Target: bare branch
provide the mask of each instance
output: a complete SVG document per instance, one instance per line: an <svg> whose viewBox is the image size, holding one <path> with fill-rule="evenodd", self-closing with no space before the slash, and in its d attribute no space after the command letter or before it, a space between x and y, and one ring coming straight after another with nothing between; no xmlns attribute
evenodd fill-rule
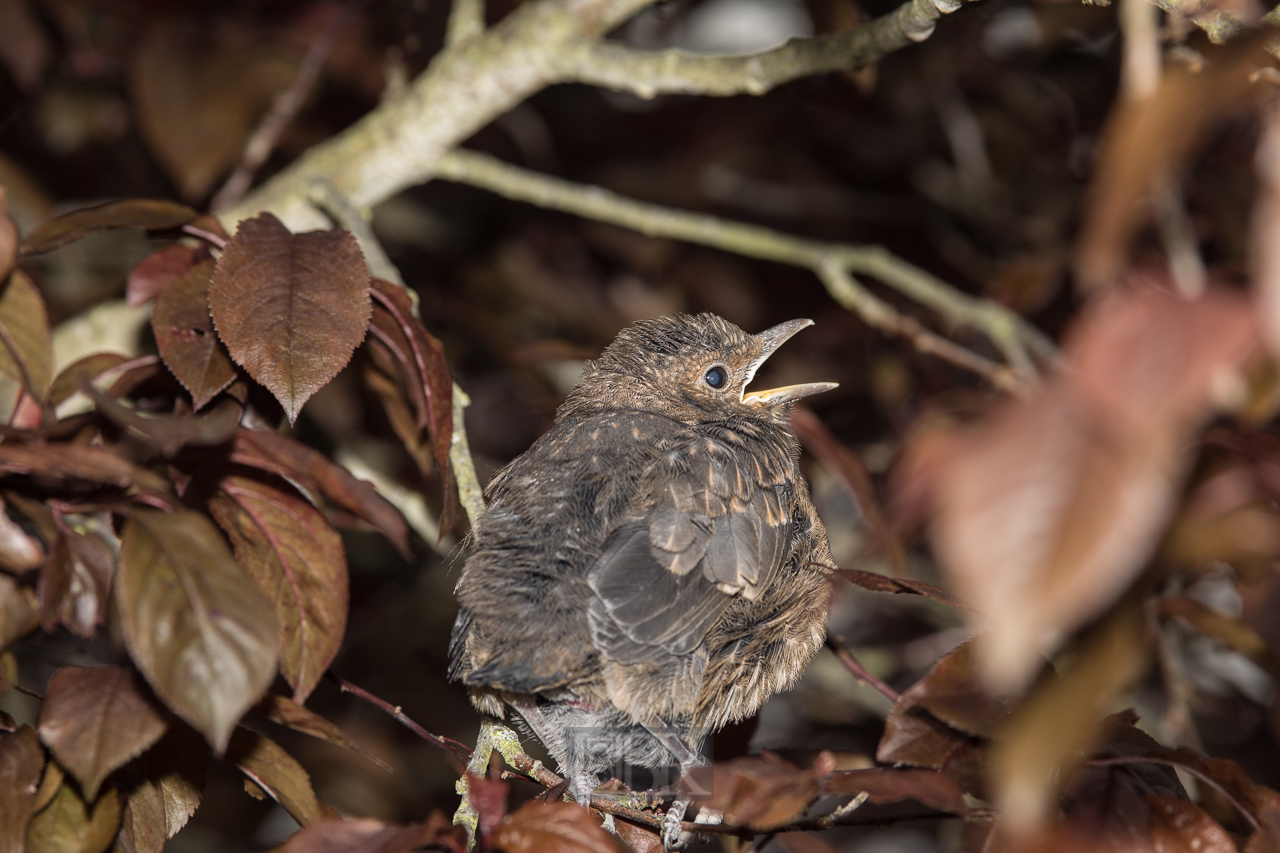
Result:
<svg viewBox="0 0 1280 853"><path fill-rule="evenodd" d="M781 84L805 76L832 71L857 70L911 44L926 40L933 32L939 18L977 0L909 0L894 11L853 29L811 38L793 39L778 48L743 56L699 55L677 50L654 52L636 50L617 43L577 40L560 57L564 79L630 92L647 99L666 92L719 96L742 94L760 95Z"/></svg>
<svg viewBox="0 0 1280 853"><path fill-rule="evenodd" d="M679 239L744 255L813 269L833 297L874 327L909 339L920 351L933 354L980 375L998 387L1017 392L1035 373L1029 351L1045 358L1054 352L1052 344L1015 314L994 303L970 297L878 247L822 243L761 227L636 201L595 186L581 185L521 169L487 156L459 149L442 157L437 166L437 176L487 189L506 197L626 227L648 235ZM891 307L852 278L854 272L866 274L935 311L952 323L980 329L1009 360L1010 366L1001 365L941 337Z"/></svg>
<svg viewBox="0 0 1280 853"><path fill-rule="evenodd" d="M431 177L438 157L497 117L551 83L561 82L558 56L572 42L599 37L656 0L530 0L483 33L444 49L402 96L375 109L346 131L315 147L284 171L220 214L229 231L240 220L268 209L293 231L327 227L323 218L307 199L314 179L323 178L358 208L367 208Z"/></svg>
<svg viewBox="0 0 1280 853"><path fill-rule="evenodd" d="M485 0L453 0L450 15L448 20L445 41L446 46L453 45L480 34L484 31L486 25L485 18Z"/></svg>

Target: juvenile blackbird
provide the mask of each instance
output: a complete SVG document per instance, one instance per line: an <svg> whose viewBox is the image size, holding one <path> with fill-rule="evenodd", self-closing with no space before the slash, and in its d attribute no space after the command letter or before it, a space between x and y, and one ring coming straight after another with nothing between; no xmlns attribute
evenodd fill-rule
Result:
<svg viewBox="0 0 1280 853"><path fill-rule="evenodd" d="M585 807L602 771L623 762L640 767L697 766L702 739L710 732L754 713L769 695L793 685L823 642L832 560L827 537L796 463L799 447L787 421L792 401L836 387L827 381L745 393L757 369L782 343L813 321L796 319L752 336L714 314L643 320L622 331L593 363L559 409L554 427L496 476L487 488L488 506L474 530L474 549L455 588L460 607L451 638L451 677L466 684L476 709L501 719L513 708L561 766L573 797ZM663 842L673 847L688 800L678 800L667 813Z"/></svg>

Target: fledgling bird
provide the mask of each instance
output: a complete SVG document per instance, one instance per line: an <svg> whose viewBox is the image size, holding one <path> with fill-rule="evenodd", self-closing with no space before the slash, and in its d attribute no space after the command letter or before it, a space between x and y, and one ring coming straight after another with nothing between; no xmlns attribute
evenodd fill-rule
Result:
<svg viewBox="0 0 1280 853"><path fill-rule="evenodd" d="M474 529L474 549L455 588L460 609L452 632L450 676L466 684L476 709L503 720L512 708L560 765L575 800L586 806L601 772L621 762L640 767L696 767L704 735L754 713L769 695L792 686L823 643L833 564L827 537L797 466L798 442L787 422L793 401L837 386L826 381L747 393L746 387L764 360L812 320L793 320L752 336L714 314L643 320L622 331L586 371L558 411L554 427L496 476L487 488L488 506ZM674 847L688 800L678 799L664 821L664 844Z"/></svg>

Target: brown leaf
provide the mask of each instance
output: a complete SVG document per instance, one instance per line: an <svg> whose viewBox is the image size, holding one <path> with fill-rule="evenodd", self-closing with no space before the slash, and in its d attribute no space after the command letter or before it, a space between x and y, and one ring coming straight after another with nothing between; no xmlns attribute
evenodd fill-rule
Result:
<svg viewBox="0 0 1280 853"><path fill-rule="evenodd" d="M101 447L71 444L25 445L7 442L0 445L0 471L48 476L63 479L84 481L123 488L133 485L163 486L163 482L149 472L139 468L110 450Z"/></svg>
<svg viewBox="0 0 1280 853"><path fill-rule="evenodd" d="M49 405L55 408L74 395L81 392L85 382L90 382L111 371L124 365L127 361L126 357L117 353L104 353L90 354L74 362L63 369L53 381L49 394Z"/></svg>
<svg viewBox="0 0 1280 853"><path fill-rule="evenodd" d="M625 820L615 820L615 828L619 838L633 853L664 853L660 831L651 827L632 823Z"/></svg>
<svg viewBox="0 0 1280 853"><path fill-rule="evenodd" d="M238 566L224 541L207 517L187 510L170 513L139 509L126 521L122 538L120 571L116 587L125 641L131 655L163 702L203 734L220 754L224 750L238 719L264 694L275 673L278 658L276 621L272 605Z"/></svg>
<svg viewBox="0 0 1280 853"><path fill-rule="evenodd" d="M378 493L371 483L355 478L351 473L316 450L271 430L241 428L236 434L230 461L276 474L299 484L368 523L391 542L405 557L409 557L407 522L397 508Z"/></svg>
<svg viewBox="0 0 1280 853"><path fill-rule="evenodd" d="M272 215L267 212L242 224L223 252L209 286L209 305L219 335L234 360L281 402L292 424L305 400L326 384L348 363L357 345L364 339L370 320L370 276L355 237L341 229L293 235Z"/></svg>
<svg viewBox="0 0 1280 853"><path fill-rule="evenodd" d="M1056 803L1057 779L1065 778L1097 736L1105 709L1133 682L1146 662L1144 619L1136 607L1126 607L1112 613L1070 660L1063 664L1059 678L1042 681L1003 728L990 762L992 792L1010 826L1024 831L1042 823Z"/></svg>
<svg viewBox="0 0 1280 853"><path fill-rule="evenodd" d="M813 770L802 770L770 753L758 758L745 758L694 770L691 775L700 788L711 792L710 806L722 812L726 823L747 826L755 830L766 831L790 823L805 810L821 790L822 776Z"/></svg>
<svg viewBox="0 0 1280 853"><path fill-rule="evenodd" d="M1206 813L1194 804L1183 799L1147 795L1143 798L1149 807L1152 818L1151 833L1152 846L1158 851L1173 853L1238 853L1236 846L1227 832Z"/></svg>
<svg viewBox="0 0 1280 853"><path fill-rule="evenodd" d="M12 577L0 574L0 649L6 648L16 640L34 631L40 624L40 612L36 596L32 588L20 586Z"/></svg>
<svg viewBox="0 0 1280 853"><path fill-rule="evenodd" d="M880 804L913 800L932 808L959 815L968 813L963 794L953 781L943 774L934 770L874 768L870 769L836 772L824 782L824 790L833 793L859 794L866 793L870 802Z"/></svg>
<svg viewBox="0 0 1280 853"><path fill-rule="evenodd" d="M1144 567L1173 508L1177 487L1190 460L1187 447L1192 432L1213 410L1216 383L1239 366L1255 340L1249 306L1240 296L1215 291L1192 303L1151 287L1115 296L1095 306L1075 328L1067 354L1068 369L1051 379L1033 398L1003 405L935 460L932 505L937 508L932 537L940 559L962 595L981 612L978 642L983 677L1000 691L1013 690L1024 684L1039 665L1039 647L1052 646L1114 601Z"/></svg>
<svg viewBox="0 0 1280 853"><path fill-rule="evenodd" d="M20 238L17 226L8 211L6 188L0 184L0 280L7 279L16 262ZM5 13L0 12L0 18Z"/></svg>
<svg viewBox="0 0 1280 853"><path fill-rule="evenodd" d="M919 595L958 608L969 609L969 605L958 595L948 590L923 582L902 578L893 578L873 572L848 568L837 568L835 573L854 585L871 591L895 594L908 594Z"/></svg>
<svg viewBox="0 0 1280 853"><path fill-rule="evenodd" d="M102 781L112 772L153 745L165 732L167 725L164 717L154 704L132 668L64 666L50 680L39 718L39 733L60 763L79 781L87 799L95 799Z"/></svg>
<svg viewBox="0 0 1280 853"><path fill-rule="evenodd" d="M19 574L41 566L45 561L46 557L44 548L39 540L27 534L19 524L4 509L4 502L0 499L0 569L14 574Z"/></svg>
<svg viewBox="0 0 1280 853"><path fill-rule="evenodd" d="M491 848L509 853L597 853L615 848L613 838L600 825L588 810L576 804L564 802L544 803L533 801L526 804L512 814L491 837Z"/></svg>
<svg viewBox="0 0 1280 853"><path fill-rule="evenodd" d="M20 270L14 270L0 291L0 372L14 379L39 401L44 399L52 378L52 350L47 313L39 292L28 276Z"/></svg>
<svg viewBox="0 0 1280 853"><path fill-rule="evenodd" d="M31 851L52 851L56 853L103 853L111 844L120 826L121 810L118 795L114 788L105 788L91 806L85 803L75 785L64 781L57 789L53 798L28 824L26 834L26 850Z"/></svg>
<svg viewBox="0 0 1280 853"><path fill-rule="evenodd" d="M0 61L6 66L19 91L30 92L38 85L50 61L52 54L49 40L33 13L27 0L10 0L0 5Z"/></svg>
<svg viewBox="0 0 1280 853"><path fill-rule="evenodd" d="M152 316L152 326L160 353L166 365L193 397L193 410L199 410L234 380L237 375L229 355L216 335L209 307L209 286L214 267L213 261L205 261L192 267L158 296Z"/></svg>
<svg viewBox="0 0 1280 853"><path fill-rule="evenodd" d="M226 757L250 779L277 801L298 823L304 827L318 822L324 818L323 809L312 788L309 776L303 767L279 745L264 736L239 728L231 736Z"/></svg>
<svg viewBox="0 0 1280 853"><path fill-rule="evenodd" d="M1087 208L1083 214L1076 259L1077 279L1080 288L1095 291L1117 285L1126 266L1129 240L1149 215L1151 198L1170 182L1207 132L1254 97L1250 77L1257 68L1268 64L1263 48L1269 37L1260 32L1234 40L1228 47L1217 49L1203 70L1192 71L1171 62L1161 73L1159 89L1147 98L1119 99L1103 133L1100 156L1092 177Z"/></svg>
<svg viewBox="0 0 1280 853"><path fill-rule="evenodd" d="M968 736L947 726L923 710L916 708L905 708L900 701L890 712L876 754L877 761L888 764L941 769L951 754L971 740Z"/></svg>
<svg viewBox="0 0 1280 853"><path fill-rule="evenodd" d="M899 704L906 708L919 707L950 727L971 735L988 739L995 737L1013 709L1009 700L998 698L982 687L977 673L973 643L966 642L939 659L925 676L902 695Z"/></svg>
<svg viewBox="0 0 1280 853"><path fill-rule="evenodd" d="M53 515L59 532L50 551L50 556L41 574L39 589L42 611L42 624L49 633L62 623L76 635L87 639L93 636L106 617L110 585L115 573L118 544L109 517L76 516L71 528L58 513Z"/></svg>
<svg viewBox="0 0 1280 853"><path fill-rule="evenodd" d="M328 818L294 833L279 849L279 853L408 853L428 845L456 853L464 853L466 846L465 830L451 825L439 815L434 821L403 825L389 824L369 818L358 818L343 820Z"/></svg>
<svg viewBox="0 0 1280 853"><path fill-rule="evenodd" d="M381 338L401 377L402 385L416 408L418 429L427 428L436 469L443 487L444 505L440 526L442 533L450 529L456 520L459 507L452 468L449 460L452 432L452 381L442 346L414 314L412 299L406 289L382 280L373 280L373 291L380 309L374 317L374 327L382 332Z"/></svg>
<svg viewBox="0 0 1280 853"><path fill-rule="evenodd" d="M283 483L278 486L262 480L241 476L229 476L219 480L216 493L209 499L210 511L231 540L238 563L276 605L281 672L295 690L294 701L301 703L309 696L340 648L345 629L349 590L347 567L342 541L321 512Z"/></svg>
<svg viewBox="0 0 1280 853"><path fill-rule="evenodd" d="M132 846L124 848L139 853L161 853L166 840L173 837L187 822L201 802L209 756L208 747L190 730L170 732L140 757L126 766L119 775L122 793L125 797L121 841Z"/></svg>
<svg viewBox="0 0 1280 853"><path fill-rule="evenodd" d="M186 446L214 446L228 443L237 431L243 410L241 404L233 399L225 399L205 415L144 416L104 394L90 388L89 392L99 413L118 425L126 428L129 433L143 439L157 448L164 457L171 458Z"/></svg>
<svg viewBox="0 0 1280 853"><path fill-rule="evenodd" d="M0 734L0 853L22 853L26 826L35 806L35 800L45 756L34 729L26 724L13 733Z"/></svg>
<svg viewBox="0 0 1280 853"><path fill-rule="evenodd" d="M44 222L25 237L21 245L21 255L26 256L47 252L66 244L105 230L126 229L160 230L178 227L196 218L197 212L189 207L172 201L152 199L129 199L103 203L62 214Z"/></svg>
<svg viewBox="0 0 1280 853"><path fill-rule="evenodd" d="M132 307L141 305L156 298L188 272L206 253L178 243L174 243L158 249L136 264L127 276L126 295L127 304Z"/></svg>
<svg viewBox="0 0 1280 853"><path fill-rule="evenodd" d="M293 77L296 62L281 51L254 44L240 45L235 51L204 44L166 20L156 20L132 52L129 86L140 133L166 172L176 182L184 199L195 200L207 195L221 175L237 163L257 118L267 109L276 93L285 88Z"/></svg>
<svg viewBox="0 0 1280 853"><path fill-rule="evenodd" d="M1273 806L1262 811L1259 817L1260 827L1250 838L1244 853L1274 853L1280 849L1280 808Z"/></svg>
<svg viewBox="0 0 1280 853"><path fill-rule="evenodd" d="M369 752L330 721L293 700L273 693L268 695L251 710L256 713L276 723L354 752L370 760L386 772L392 772L391 766Z"/></svg>

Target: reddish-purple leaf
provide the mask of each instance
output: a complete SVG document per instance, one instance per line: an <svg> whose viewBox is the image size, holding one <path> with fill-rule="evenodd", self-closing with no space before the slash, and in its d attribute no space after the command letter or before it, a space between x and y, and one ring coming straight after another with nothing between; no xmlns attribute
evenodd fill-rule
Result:
<svg viewBox="0 0 1280 853"><path fill-rule="evenodd" d="M75 526L82 530L73 529L55 514L58 530L48 561L42 570L39 588L42 611L42 625L50 633L61 623L77 635L87 639L93 636L106 617L110 584L115 572L115 536L108 516L96 518L80 516Z"/></svg>
<svg viewBox="0 0 1280 853"><path fill-rule="evenodd" d="M121 807L115 788L105 788L91 805L86 803L76 786L65 780L56 790L51 801L33 817L27 827L25 844L28 851L78 851L82 853L104 853L114 840L120 825Z"/></svg>
<svg viewBox="0 0 1280 853"><path fill-rule="evenodd" d="M563 802L545 803L531 801L510 815L508 819L491 837L491 848L508 853L600 853L614 848L613 838L600 825L588 810L576 804Z"/></svg>
<svg viewBox="0 0 1280 853"><path fill-rule="evenodd" d="M17 227L8 211L6 188L0 184L0 281L7 279L17 259L17 255L20 239Z"/></svg>
<svg viewBox="0 0 1280 853"><path fill-rule="evenodd" d="M167 726L164 716L155 706L133 668L67 666L58 670L49 683L39 719L39 733L60 763L79 781L88 800L95 799L102 781L112 772L147 749L163 735Z"/></svg>
<svg viewBox="0 0 1280 853"><path fill-rule="evenodd" d="M1185 851L1189 853L1239 853L1228 832L1204 811L1188 800L1171 797L1146 795L1143 799L1149 808L1151 817L1151 839L1153 848L1158 851Z"/></svg>
<svg viewBox="0 0 1280 853"><path fill-rule="evenodd" d="M858 587L872 591L896 594L908 594L919 595L954 607L967 609L969 605L958 595L948 590L924 582L901 578L895 578L858 569L846 568L837 568L836 574Z"/></svg>
<svg viewBox="0 0 1280 853"><path fill-rule="evenodd" d="M341 647L346 622L349 590L346 559L341 539L320 511L285 484L276 485L242 476L229 476L219 480L217 492L209 499L210 511L231 540L237 561L275 605L281 673L295 690L294 700L301 703L308 697Z"/></svg>
<svg viewBox="0 0 1280 853"><path fill-rule="evenodd" d="M405 557L409 556L407 523L398 509L379 494L371 483L358 479L345 469L314 449L271 430L241 428L236 434L230 461L272 473L298 483L308 491L317 493L333 504L346 510L369 524L391 542Z"/></svg>
<svg viewBox="0 0 1280 853"><path fill-rule="evenodd" d="M951 754L971 740L966 735L947 726L923 710L912 707L906 709L900 701L889 714L876 754L877 761L888 764L938 769L943 767Z"/></svg>
<svg viewBox="0 0 1280 853"><path fill-rule="evenodd" d="M36 796L45 757L34 728L24 725L15 732L0 734L0 853L22 853L26 826L35 806Z"/></svg>
<svg viewBox="0 0 1280 853"><path fill-rule="evenodd" d="M348 363L355 349L365 337L370 319L370 276L355 238L342 228L292 235L273 215L266 213L243 223L223 252L210 282L209 305L219 335L234 360L281 402L292 424L305 400L326 384Z"/></svg>
<svg viewBox="0 0 1280 853"><path fill-rule="evenodd" d="M121 830L121 841L131 844L134 853L162 853L164 843L183 827L201 802L209 753L207 745L190 733L180 730L170 732L140 757L126 766L120 773L122 790L127 791Z"/></svg>
<svg viewBox="0 0 1280 853"><path fill-rule="evenodd" d="M185 199L205 198L221 175L239 161L255 123L294 76L297 62L279 41L238 40L235 50L218 49L217 40L201 36L197 27L181 26L182 22L157 16L149 19L129 51L128 79L133 115L142 138Z"/></svg>
<svg viewBox="0 0 1280 853"><path fill-rule="evenodd" d="M175 243L161 248L144 258L128 274L126 289L126 301L129 306L136 307L154 299L187 273L202 255L207 256L207 252L199 252L194 248Z"/></svg>
<svg viewBox="0 0 1280 853"><path fill-rule="evenodd" d="M1146 285L1097 304L1074 329L1067 352L1069 368L1045 384L1033 398L1007 403L933 459L933 506L938 509L932 532L937 554L963 596L979 610L983 631L977 640L984 679L1004 691L1021 687L1039 666L1041 647L1051 646L1115 601L1144 567L1173 508L1178 485L1191 459L1186 447L1191 434L1213 410L1221 378L1239 368L1257 339L1252 309L1241 296L1214 290L1191 302Z"/></svg>
<svg viewBox="0 0 1280 853"><path fill-rule="evenodd" d="M237 721L265 692L275 673L278 654L274 607L236 563L225 541L207 517L187 510L171 513L137 509L125 523L116 589L126 646L162 701L204 735L219 753L225 748Z"/></svg>
<svg viewBox="0 0 1280 853"><path fill-rule="evenodd" d="M694 770L691 775L693 784L711 793L710 806L724 813L725 823L747 826L757 830L766 831L789 823L804 811L819 793L827 768L818 767L802 770L772 754L766 753L761 758L745 758Z"/></svg>
<svg viewBox="0 0 1280 853"><path fill-rule="evenodd" d="M309 776L303 767L279 745L264 736L242 728L236 730L231 738L226 757L250 779L270 795L304 828L323 819L324 811L312 788Z"/></svg>
<svg viewBox="0 0 1280 853"><path fill-rule="evenodd" d="M977 672L973 644L964 643L938 660L924 677L903 694L899 703L906 708L916 707L923 709L948 726L968 734L989 739L995 736L1012 711L1011 702L994 696L982 686Z"/></svg>
<svg viewBox="0 0 1280 853"><path fill-rule="evenodd" d="M20 383L37 400L44 400L52 379L52 346L49 331L49 323L43 300L29 277L20 270L14 270L5 282L0 285L0 372Z"/></svg>
<svg viewBox="0 0 1280 853"><path fill-rule="evenodd" d="M167 458L174 456L185 446L214 446L229 443L238 428L243 409L240 403L232 399L226 399L204 415L144 416L102 393L90 390L91 395L99 412L131 433L153 445Z"/></svg>
<svg viewBox="0 0 1280 853"><path fill-rule="evenodd" d="M192 267L158 296L152 317L152 326L160 353L166 365L193 397L193 409L197 411L235 379L236 372L230 357L216 335L209 309L209 286L215 263L205 261Z"/></svg>
<svg viewBox="0 0 1280 853"><path fill-rule="evenodd" d="M63 479L84 481L123 488L139 486L162 492L166 487L165 481L147 470L139 468L109 449L101 447L62 443L43 445L24 445L7 442L0 445L0 471L27 474L35 474Z"/></svg>
<svg viewBox="0 0 1280 853"><path fill-rule="evenodd" d="M269 694L251 710L278 724L352 751L365 757L387 772L393 771L389 765L366 750L330 721L289 698L275 694Z"/></svg>
<svg viewBox="0 0 1280 853"><path fill-rule="evenodd" d="M968 813L963 793L951 779L938 771L917 769L895 770L877 768L838 772L829 777L824 784L825 790L835 793L866 793L870 802L880 804L914 800L932 808L960 815Z"/></svg>
<svg viewBox="0 0 1280 853"><path fill-rule="evenodd" d="M0 574L0 649L4 649L16 640L34 631L40 625L40 612L36 595L31 588L18 585L17 581L6 575Z"/></svg>
<svg viewBox="0 0 1280 853"><path fill-rule="evenodd" d="M388 344L388 353L397 364L411 401L419 408L425 400L426 410L417 412L418 427L426 426L438 475L444 490L444 506L440 526L442 532L451 528L456 520L459 507L449 454L454 426L452 420L452 381L442 346L415 315L409 293L402 287L380 280L374 280L373 289L379 306L387 315L379 320L379 328L384 330L386 339L407 350L398 358ZM418 388L410 387L416 381Z"/></svg>
<svg viewBox="0 0 1280 853"><path fill-rule="evenodd" d="M188 206L171 201L150 199L129 199L103 203L62 214L39 225L22 240L21 253L25 256L46 252L94 233L106 230L126 228L152 230L176 228L196 218L199 213Z"/></svg>
<svg viewBox="0 0 1280 853"><path fill-rule="evenodd" d="M76 361L64 368L54 379L49 394L49 404L55 408L82 390L85 382L90 382L111 371L124 365L127 361L126 357L117 353L104 353L92 354Z"/></svg>
<svg viewBox="0 0 1280 853"><path fill-rule="evenodd" d="M427 823L396 825L369 818L356 818L344 820L328 818L294 833L279 849L280 853L408 853L426 846L455 853L463 853L467 850L465 830L458 826L453 826L442 816L437 814Z"/></svg>
<svg viewBox="0 0 1280 853"><path fill-rule="evenodd" d="M45 551L39 540L29 535L4 509L4 502L0 499L0 569L17 575L38 567L46 561Z"/></svg>

